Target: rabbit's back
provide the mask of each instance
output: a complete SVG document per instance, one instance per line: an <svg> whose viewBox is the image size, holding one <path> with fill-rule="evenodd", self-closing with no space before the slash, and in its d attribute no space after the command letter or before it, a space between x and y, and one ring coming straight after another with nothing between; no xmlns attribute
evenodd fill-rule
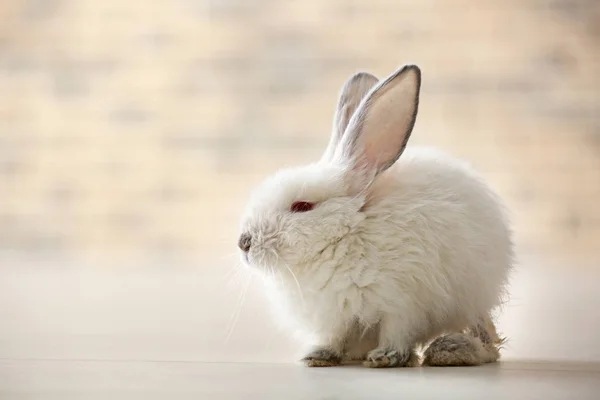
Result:
<svg viewBox="0 0 600 400"><path fill-rule="evenodd" d="M372 291L383 308L404 308L415 311L415 320L428 320L433 330L451 329L445 325L472 323L501 303L513 259L513 248L507 215L500 199L480 177L466 164L434 149L412 148L407 150L402 159L376 182L370 195L364 232L365 252L372 260L372 268L378 270L379 278Z"/></svg>

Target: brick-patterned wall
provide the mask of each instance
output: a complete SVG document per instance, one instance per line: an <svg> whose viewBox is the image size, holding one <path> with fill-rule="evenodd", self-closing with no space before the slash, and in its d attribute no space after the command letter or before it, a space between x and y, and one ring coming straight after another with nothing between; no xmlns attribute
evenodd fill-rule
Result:
<svg viewBox="0 0 600 400"><path fill-rule="evenodd" d="M592 256L600 242L600 3L596 0L312 0L290 1L258 0L3 0L0 4L0 247L2 254L81 257L113 261L127 256L157 259L174 256L201 261L234 252L238 213L249 190L259 179L279 166L305 162L317 158L326 144L337 90L351 73L363 68L383 76L407 61L420 64L424 75L421 110L412 143L431 144L473 161L507 200L513 210L520 250L552 257Z"/></svg>

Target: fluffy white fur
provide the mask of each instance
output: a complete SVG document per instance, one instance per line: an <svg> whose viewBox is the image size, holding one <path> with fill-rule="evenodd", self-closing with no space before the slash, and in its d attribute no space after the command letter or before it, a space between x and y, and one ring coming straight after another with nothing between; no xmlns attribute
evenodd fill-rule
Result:
<svg viewBox="0 0 600 400"><path fill-rule="evenodd" d="M423 148L408 148L393 166L379 173L372 167L374 180L364 180L366 167L357 168L359 158L325 158L318 163L279 172L262 183L253 194L242 220L242 232L252 235L252 247L244 257L248 264L264 272L273 304L290 327L314 339L316 348L326 348L341 356L347 352L354 358L364 359L368 351L385 351L392 349L407 353L445 332L459 332L487 317L492 309L501 304L513 258L513 251L507 216L499 198L469 166L436 150ZM317 204L311 212L290 213L290 204L302 200ZM369 115L369 108L356 111Z"/></svg>

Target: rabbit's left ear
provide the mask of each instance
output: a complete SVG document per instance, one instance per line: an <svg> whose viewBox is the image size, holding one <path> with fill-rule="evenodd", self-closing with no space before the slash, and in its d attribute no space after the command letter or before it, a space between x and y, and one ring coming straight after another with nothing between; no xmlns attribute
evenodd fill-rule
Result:
<svg viewBox="0 0 600 400"><path fill-rule="evenodd" d="M335 113L332 132L329 144L323 156L323 160L331 160L353 114L354 114L360 103L370 90L378 83L378 79L374 75L364 72L360 72L350 77L343 87L340 94Z"/></svg>
<svg viewBox="0 0 600 400"><path fill-rule="evenodd" d="M360 169L372 176L376 176L391 166L400 156L405 148L415 123L418 109L421 78L420 68L413 65L408 65L397 71L370 91L360 104L350 120L334 155L335 159L349 164L352 169Z"/></svg>

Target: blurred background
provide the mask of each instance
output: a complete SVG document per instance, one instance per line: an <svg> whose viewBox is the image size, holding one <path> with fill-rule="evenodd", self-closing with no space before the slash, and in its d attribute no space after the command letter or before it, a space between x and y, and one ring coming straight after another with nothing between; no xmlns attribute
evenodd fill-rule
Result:
<svg viewBox="0 0 600 400"><path fill-rule="evenodd" d="M259 281L240 270L236 253L238 217L250 190L262 178L280 167L315 161L327 144L338 89L351 74L365 69L383 78L405 63L417 63L423 69L422 101L411 144L433 145L472 162L506 200L512 211L520 262L513 280L513 298L502 314L500 327L511 340L506 349L507 358L600 360L599 335L600 221L600 3L596 0L281 0L3 0L0 4L0 325L0 358L153 359L216 361L291 361L297 345L272 326Z"/></svg>

